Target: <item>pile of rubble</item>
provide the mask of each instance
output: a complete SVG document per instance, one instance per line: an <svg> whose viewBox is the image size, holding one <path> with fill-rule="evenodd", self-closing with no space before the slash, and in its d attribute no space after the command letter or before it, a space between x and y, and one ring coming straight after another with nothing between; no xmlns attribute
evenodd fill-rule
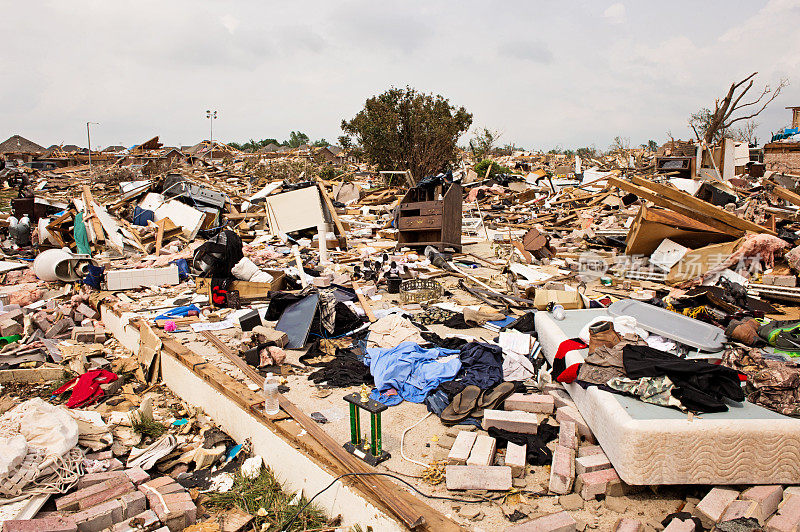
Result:
<svg viewBox="0 0 800 532"><path fill-rule="evenodd" d="M628 464L642 448L619 443L600 411L618 399L626 416L689 424L679 434L666 432L663 448L689 447L693 428L707 423L764 420L782 428L774 446L781 461L793 464L800 432L793 423L800 410L800 349L797 274L800 269L800 176L767 170L736 146L671 142L656 151L643 149L580 157L519 152L478 162L465 153L457 171L418 179L406 172L376 172L343 153L313 148L246 154L220 144L182 151L162 147L156 137L131 150L84 164L79 154L37 159L8 154L0 176L12 191L0 266L0 385L16 387L59 380L42 403L60 408L76 424L58 482L40 491L41 470L16 495L40 502L3 514L4 530L182 529L194 524L203 510L196 485L209 488L212 467L228 471L250 451L218 430L207 416L183 401L169 414L170 391L152 388L168 380L161 359L173 357L282 438L305 449L333 475L395 475L356 485L365 499L404 524L505 527L509 530L758 530L791 530L800 525L797 465L772 470L759 455L752 473L729 472L711 458L693 473L676 453L672 468L653 450L649 481ZM667 369L633 371L634 356L648 363L667 355ZM0 478L13 478L29 459L22 450ZM747 427L725 443L745 454ZM414 478L418 496L404 492L395 473ZM370 411L371 433L364 437L357 412ZM262 456L267 465L279 467L277 456ZM6 404L9 421L23 414Z"/></svg>

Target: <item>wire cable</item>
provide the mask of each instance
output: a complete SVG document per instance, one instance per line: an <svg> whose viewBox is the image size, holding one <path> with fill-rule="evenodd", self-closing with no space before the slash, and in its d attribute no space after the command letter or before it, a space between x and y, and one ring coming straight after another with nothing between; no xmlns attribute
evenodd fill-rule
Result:
<svg viewBox="0 0 800 532"><path fill-rule="evenodd" d="M300 509L280 530L284 532L288 531L290 526L309 505L320 495L326 491L342 478L351 476L356 477L373 475L390 477L401 482L423 497L440 500L445 500L463 503L480 503L493 500L497 500L504 497L504 494L494 498L486 498L475 500L460 499L451 497L426 494L421 491L407 481L393 474L380 472L356 472L354 473L346 473L337 477L305 503Z"/></svg>
<svg viewBox="0 0 800 532"><path fill-rule="evenodd" d="M424 463L407 457L404 452L403 449L405 435L412 429L421 423L429 417L433 412L429 412L422 418L416 422L412 425L405 429L401 436L400 451L401 457L407 461L426 468L430 466Z"/></svg>

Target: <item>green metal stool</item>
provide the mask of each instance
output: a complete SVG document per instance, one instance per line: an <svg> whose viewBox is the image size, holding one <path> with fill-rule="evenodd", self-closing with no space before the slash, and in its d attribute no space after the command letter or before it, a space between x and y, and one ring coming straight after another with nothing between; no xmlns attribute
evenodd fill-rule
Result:
<svg viewBox="0 0 800 532"><path fill-rule="evenodd" d="M374 466L390 458L390 454L382 449L381 420L381 412L387 409L387 406L369 398L366 386L362 386L361 393L357 392L344 396L344 400L350 403L350 418L351 440L344 444L344 448L352 454L360 458L369 464ZM370 413L370 443L361 437L360 409L363 409Z"/></svg>

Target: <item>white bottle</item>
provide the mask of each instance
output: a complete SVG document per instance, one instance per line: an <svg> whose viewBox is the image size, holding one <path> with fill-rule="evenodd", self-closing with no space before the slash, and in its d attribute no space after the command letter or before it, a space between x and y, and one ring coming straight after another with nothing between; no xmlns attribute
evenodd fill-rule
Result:
<svg viewBox="0 0 800 532"><path fill-rule="evenodd" d="M278 414L280 409L279 404L279 392L277 379L274 378L272 373L268 373L264 382L263 389L265 401L265 413L268 415L273 415Z"/></svg>

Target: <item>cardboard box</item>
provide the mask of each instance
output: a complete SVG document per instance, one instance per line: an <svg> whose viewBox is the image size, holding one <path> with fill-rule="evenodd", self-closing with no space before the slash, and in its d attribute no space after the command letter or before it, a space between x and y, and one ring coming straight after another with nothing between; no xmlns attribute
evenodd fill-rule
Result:
<svg viewBox="0 0 800 532"><path fill-rule="evenodd" d="M265 283L234 280L229 287L230 290L237 290L241 301L261 299L266 299L268 291L275 291L284 290L286 286L286 282L285 273L280 270L263 270L273 276L273 280L269 283ZM209 295L211 279L207 278L199 278L197 282L196 292L202 294Z"/></svg>
<svg viewBox="0 0 800 532"><path fill-rule="evenodd" d="M533 298L535 307L539 310L544 310L550 302L562 305L564 309L568 310L577 309L584 309L584 304L581 295L576 291L549 290L545 289L528 289L534 292ZM526 296L530 298L530 293Z"/></svg>

